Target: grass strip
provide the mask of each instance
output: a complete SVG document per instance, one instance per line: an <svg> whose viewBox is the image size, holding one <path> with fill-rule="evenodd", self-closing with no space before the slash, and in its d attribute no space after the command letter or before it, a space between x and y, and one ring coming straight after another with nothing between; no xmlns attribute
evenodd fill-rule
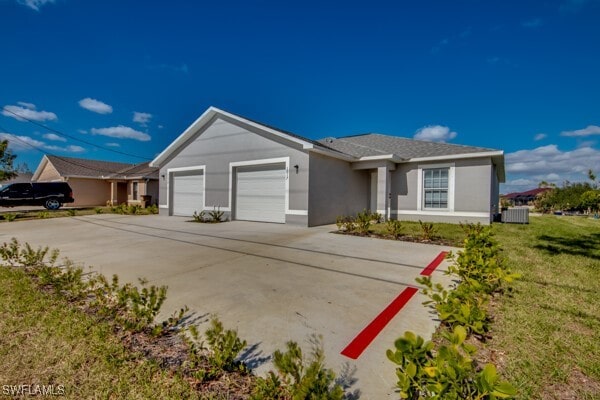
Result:
<svg viewBox="0 0 600 400"><path fill-rule="evenodd" d="M187 381L175 374L163 370L155 363L127 350L116 338L110 325L99 321L79 310L57 296L37 289L29 277L19 270L0 266L0 398L3 394L3 385L46 385L63 386L66 398L122 398L137 399L160 398L167 399L200 398Z"/></svg>
<svg viewBox="0 0 600 400"><path fill-rule="evenodd" d="M502 364L503 375L519 388L521 399L600 399L600 221L589 218L543 216L530 218L530 225L495 224L496 237L504 250L508 265L513 271L522 274L522 278L514 282L512 295L503 297L495 312L493 338L488 344Z"/></svg>

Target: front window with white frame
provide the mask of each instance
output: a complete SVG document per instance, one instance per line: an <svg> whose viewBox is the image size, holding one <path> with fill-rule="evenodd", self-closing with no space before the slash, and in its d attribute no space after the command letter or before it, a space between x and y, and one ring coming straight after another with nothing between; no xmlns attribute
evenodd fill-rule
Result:
<svg viewBox="0 0 600 400"><path fill-rule="evenodd" d="M443 168L431 168L423 169L423 209L448 209L449 187L449 167Z"/></svg>

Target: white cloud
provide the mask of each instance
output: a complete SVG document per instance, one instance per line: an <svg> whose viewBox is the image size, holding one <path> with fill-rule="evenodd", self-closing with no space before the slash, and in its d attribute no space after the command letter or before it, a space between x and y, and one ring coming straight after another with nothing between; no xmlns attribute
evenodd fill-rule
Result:
<svg viewBox="0 0 600 400"><path fill-rule="evenodd" d="M533 29L541 27L543 25L543 21L541 18L537 17L522 22L521 25L526 28L533 28Z"/></svg>
<svg viewBox="0 0 600 400"><path fill-rule="evenodd" d="M120 144L118 143L112 142L108 142L110 143L106 143L106 146L113 147L120 147Z"/></svg>
<svg viewBox="0 0 600 400"><path fill-rule="evenodd" d="M152 114L148 113L140 112L133 112L133 122L139 123L142 126L146 126L152 117Z"/></svg>
<svg viewBox="0 0 600 400"><path fill-rule="evenodd" d="M18 101L17 104L25 108L35 110L36 107L35 104L26 102Z"/></svg>
<svg viewBox="0 0 600 400"><path fill-rule="evenodd" d="M49 140L54 141L66 142L68 140L63 137L60 136L53 133L48 133L43 135L44 138Z"/></svg>
<svg viewBox="0 0 600 400"><path fill-rule="evenodd" d="M87 134L88 132L87 130L79 129L78 132L82 134Z"/></svg>
<svg viewBox="0 0 600 400"><path fill-rule="evenodd" d="M507 182L504 186L503 192L520 191L534 188L542 180L560 185L566 180L574 182L587 180L587 172L590 168L594 171L600 171L600 150L590 147L581 147L568 151L561 151L556 144L546 145L531 149L521 150L504 155L507 174Z"/></svg>
<svg viewBox="0 0 600 400"><path fill-rule="evenodd" d="M86 151L83 147L74 145L69 145L65 147L53 145L49 145L45 142L27 136L19 135L13 135L6 133L0 133L0 140L9 140L9 148L14 151L28 151L36 149L61 152L78 153Z"/></svg>
<svg viewBox="0 0 600 400"><path fill-rule="evenodd" d="M565 131L561 132L561 136L570 137L582 137L594 135L600 135L600 126L592 125L588 125L587 127L582 129L571 131Z"/></svg>
<svg viewBox="0 0 600 400"><path fill-rule="evenodd" d="M138 131L130 127L120 125L115 127L99 128L92 128L91 133L95 135L101 135L109 137L118 138L132 139L140 141L150 141L151 137L146 133Z"/></svg>
<svg viewBox="0 0 600 400"><path fill-rule="evenodd" d="M535 135L534 139L535 141L539 141L545 139L547 136L547 134L543 133L539 133Z"/></svg>
<svg viewBox="0 0 600 400"><path fill-rule="evenodd" d="M162 125L158 125L159 130L160 129L163 129L165 127Z"/></svg>
<svg viewBox="0 0 600 400"><path fill-rule="evenodd" d="M57 117L55 113L46 111L37 111L35 105L30 103L19 102L20 105L7 105L3 107L2 115L14 118L20 121L24 121L29 120L41 122L46 121L57 120Z"/></svg>
<svg viewBox="0 0 600 400"><path fill-rule="evenodd" d="M506 182L506 185L511 186L525 186L529 187L536 186L539 182L529 179L522 178L518 179L512 180Z"/></svg>
<svg viewBox="0 0 600 400"><path fill-rule="evenodd" d="M30 150L34 147L44 147L45 143L32 138L28 136L13 135L6 133L0 133L0 140L9 140L9 149L12 149L13 151L24 150Z"/></svg>
<svg viewBox="0 0 600 400"><path fill-rule="evenodd" d="M94 99L88 97L83 99L78 102L81 107L90 111L100 114L109 114L113 112L113 107L101 101Z"/></svg>
<svg viewBox="0 0 600 400"><path fill-rule="evenodd" d="M69 145L65 147L58 146L52 145L48 145L43 147L47 150L74 153L78 153L85 152L85 148L75 145Z"/></svg>
<svg viewBox="0 0 600 400"><path fill-rule="evenodd" d="M418 140L432 141L439 142L445 142L455 138L457 136L457 132L451 131L449 127L438 125L430 125L432 126L427 126L420 129L415 133L414 138Z"/></svg>
<svg viewBox="0 0 600 400"><path fill-rule="evenodd" d="M30 8L36 11L40 11L40 7L50 3L54 3L56 1L54 0L18 0L17 2L20 4Z"/></svg>

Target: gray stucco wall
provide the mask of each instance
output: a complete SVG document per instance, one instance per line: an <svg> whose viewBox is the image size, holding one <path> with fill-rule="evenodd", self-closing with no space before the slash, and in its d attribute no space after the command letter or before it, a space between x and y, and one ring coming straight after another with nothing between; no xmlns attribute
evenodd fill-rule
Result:
<svg viewBox="0 0 600 400"><path fill-rule="evenodd" d="M348 216L369 208L369 197L370 183L368 170L352 170L350 163L314 153L310 153L310 168L308 197L309 201L309 209L308 226L314 226L335 223L337 216Z"/></svg>
<svg viewBox="0 0 600 400"><path fill-rule="evenodd" d="M485 224L490 222L490 214L493 204L493 188L498 186L492 179L495 174L490 157L469 159L429 162L398 164L396 170L392 172L392 196L391 203L392 215L396 214L397 218L405 220L415 220L445 222L479 222ZM441 164L454 164L455 170L454 199L454 213L458 214L485 213L487 216L459 215L453 215L449 213L445 215L427 215L423 214L419 215L401 213L404 211L417 211L417 194L418 188L422 183L418 181L418 170L419 166L423 167ZM401 210L397 214L395 210Z"/></svg>
<svg viewBox="0 0 600 400"><path fill-rule="evenodd" d="M473 159L459 160L455 162L455 211L480 212L490 212L491 184L492 165L490 157L481 159Z"/></svg>
<svg viewBox="0 0 600 400"><path fill-rule="evenodd" d="M298 145L278 138L274 138L252 127L224 117L218 117L205 126L204 130L191 137L178 151L174 153L160 169L159 192L159 204L163 206L167 205L168 199L167 181L169 176L167 169L205 165L205 209L211 210L215 207L229 208L230 162L236 162L260 160L285 157L289 157L289 210L308 210L308 154ZM161 207L160 214L167 214L170 210ZM295 172L294 165L299 165L298 173Z"/></svg>

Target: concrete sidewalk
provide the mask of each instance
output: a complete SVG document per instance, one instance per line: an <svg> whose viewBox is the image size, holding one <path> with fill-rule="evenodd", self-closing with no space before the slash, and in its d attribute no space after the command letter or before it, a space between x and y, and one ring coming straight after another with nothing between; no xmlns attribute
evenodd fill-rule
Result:
<svg viewBox="0 0 600 400"><path fill-rule="evenodd" d="M271 368L269 357L275 349L283 349L287 340L297 341L308 354L310 335L323 335L327 366L346 372L346 381L355 381L352 390L359 390L363 399L395 399L394 387L396 379L394 365L385 357L385 351L393 346L394 340L409 329L428 338L437 326L422 303L424 298L417 293L375 338L358 359L352 360L339 354L376 316L408 286L415 286L415 278L445 247L332 234L333 226L308 228L285 225L235 221L221 224L199 224L187 222L185 217L95 215L91 216L0 223L0 242L15 237L22 242L59 248L62 255L107 275L118 274L122 281L136 282L138 277L145 277L154 285L168 285L169 291L162 318L186 304L197 319L202 333L210 314L217 314L227 328L236 328L250 346L244 358L260 374ZM446 264L442 264L435 274L439 276Z"/></svg>

